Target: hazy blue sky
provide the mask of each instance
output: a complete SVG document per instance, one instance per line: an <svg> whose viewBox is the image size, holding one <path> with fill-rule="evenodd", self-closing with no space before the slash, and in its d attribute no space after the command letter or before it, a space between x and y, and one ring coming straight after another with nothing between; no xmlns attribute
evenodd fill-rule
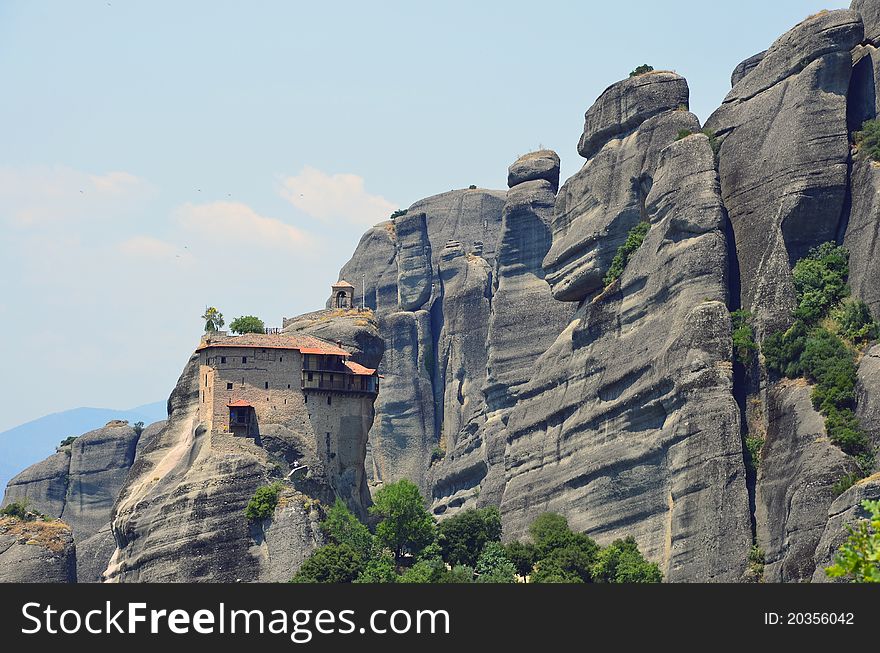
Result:
<svg viewBox="0 0 880 653"><path fill-rule="evenodd" d="M692 109L704 120L727 94L731 69L815 10L847 6L848 2L794 0L575 2L212 2L1 0L0 5L0 124L0 310L2 361L0 430L50 412L83 405L126 408L166 397L201 334L204 305L217 305L227 317L258 314L270 325L280 325L281 317L317 309L366 227L422 197L471 184L503 189L509 163L540 145L558 150L566 178L582 164L575 150L586 110L604 88L644 62L688 77Z"/></svg>

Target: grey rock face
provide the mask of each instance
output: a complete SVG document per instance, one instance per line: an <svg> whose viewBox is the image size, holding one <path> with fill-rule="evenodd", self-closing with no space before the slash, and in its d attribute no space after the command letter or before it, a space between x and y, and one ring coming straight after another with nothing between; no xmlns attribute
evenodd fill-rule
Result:
<svg viewBox="0 0 880 653"><path fill-rule="evenodd" d="M856 415L862 428L867 432L875 447L880 447L880 345L875 345L865 355L860 362L858 370L858 378L856 388Z"/></svg>
<svg viewBox="0 0 880 653"><path fill-rule="evenodd" d="M675 140L681 130L699 131L699 120L688 111L667 111L643 122L637 130L603 148L592 156L578 173L564 183L557 196L552 225L552 244L542 264L554 298L561 301L580 301L602 288L604 277L619 246L623 244L630 229L643 219L645 198L648 194L661 149Z"/></svg>
<svg viewBox="0 0 880 653"><path fill-rule="evenodd" d="M560 161L559 156L553 150L539 150L519 157L508 169L508 188L530 181L546 180L551 185L553 194L559 187Z"/></svg>
<svg viewBox="0 0 880 653"><path fill-rule="evenodd" d="M875 475L859 482L835 499L829 510L827 523L815 552L815 571L812 577L812 582L844 582L844 579L830 579L825 572L825 568L833 564L835 555L838 549L848 538L848 532L845 526L854 524L859 520L868 518L868 514L861 506L862 500L880 500L880 476Z"/></svg>
<svg viewBox="0 0 880 653"><path fill-rule="evenodd" d="M355 283L365 274L366 305L374 310L384 342L384 354L379 370L384 376L380 393L375 405L376 415L370 435L367 469L374 484L406 477L418 483L426 491L426 477L431 451L439 442L446 397L450 391L441 379L441 371L449 368L449 362L440 355L440 335L444 328L443 305L442 256L447 242L458 242L469 261L475 256L483 259L490 271L494 265L499 231L506 193L477 189L452 191L418 201L408 209L406 215L372 228L361 240L352 258L342 269L340 277ZM484 365L481 370L468 370L468 376L486 374ZM398 272L403 270L405 283L400 284ZM459 351L453 347L445 347L445 353ZM423 224L419 214L425 215Z"/></svg>
<svg viewBox="0 0 880 653"><path fill-rule="evenodd" d="M307 557L317 548L326 543L320 526L321 516L308 499L298 494L282 496L271 520L252 526L254 545L251 550L260 562L259 582L287 582L293 577Z"/></svg>
<svg viewBox="0 0 880 653"><path fill-rule="evenodd" d="M0 518L0 583L74 583L77 577L75 547L72 533L69 527L61 521L46 522L40 521L22 522L14 518Z"/></svg>
<svg viewBox="0 0 880 653"><path fill-rule="evenodd" d="M509 417L504 455L505 480L501 507L506 538L519 538L539 513L552 510L567 516L574 529L585 531L602 543L632 533L649 559L660 562L667 580L733 581L742 577L751 540L748 501L741 449L739 413L732 395L731 337L728 311L725 221L711 149L705 136L695 135L669 145L663 152L644 206L651 228L641 248L635 252L618 282L576 312L574 321L538 360Z"/></svg>
<svg viewBox="0 0 880 653"><path fill-rule="evenodd" d="M849 131L854 132L860 130L865 121L876 118L878 114L878 95L877 90L880 85L880 52L874 45L858 45L853 51L853 68L848 97L848 125Z"/></svg>
<svg viewBox="0 0 880 653"><path fill-rule="evenodd" d="M801 582L810 580L815 569L813 557L827 522L829 508L836 497L833 484L844 475L856 471L857 467L853 460L830 442L825 435L824 418L813 409L810 398L811 388L804 381L783 381L768 392L768 427L756 488L756 526L758 542L765 554L764 580L768 582Z"/></svg>
<svg viewBox="0 0 880 653"><path fill-rule="evenodd" d="M103 581L102 575L116 550L116 543L112 531L110 523L107 523L93 535L77 543L76 550L77 583L98 583Z"/></svg>
<svg viewBox="0 0 880 653"><path fill-rule="evenodd" d="M397 259L398 269L398 305L400 310L411 311L422 307L431 296L433 276L431 264L431 244L428 237L425 213L408 213L395 221L398 251Z"/></svg>
<svg viewBox="0 0 880 653"><path fill-rule="evenodd" d="M57 453L29 468L11 480L7 488L4 503L26 499L36 508L48 514L62 518L70 525L78 541L90 537L110 520L113 505L134 460L139 435L127 424L111 422L108 426L84 434Z"/></svg>
<svg viewBox="0 0 880 653"><path fill-rule="evenodd" d="M852 164L851 181L851 208L842 244L850 251L850 266L849 283L854 296L865 302L870 308L875 319L880 319L880 169L870 160L855 159Z"/></svg>
<svg viewBox="0 0 880 653"><path fill-rule="evenodd" d="M750 57L739 63L732 72L731 77L731 87L735 86L761 62L767 50L765 50Z"/></svg>
<svg viewBox="0 0 880 653"><path fill-rule="evenodd" d="M880 4L875 0L853 0L850 9L860 15L863 21L865 30L864 38L875 46L880 46Z"/></svg>
<svg viewBox="0 0 880 653"><path fill-rule="evenodd" d="M734 230L741 281L741 305L755 315L759 334L788 326L794 304L794 293L789 266L816 244L835 238L845 198L849 149L846 114L851 67L850 50L862 40L863 30L859 17L851 11L831 11L808 19L777 40L754 70L734 87L720 108L709 119L706 126L722 138L719 166L723 198Z"/></svg>
<svg viewBox="0 0 880 653"><path fill-rule="evenodd" d="M578 153L585 158L590 158L609 141L626 133L637 127L646 120L661 113L682 107L687 109L689 100L689 91L686 79L674 73L657 71L629 78L614 84L604 91L593 106L586 112L584 130L578 145Z"/></svg>

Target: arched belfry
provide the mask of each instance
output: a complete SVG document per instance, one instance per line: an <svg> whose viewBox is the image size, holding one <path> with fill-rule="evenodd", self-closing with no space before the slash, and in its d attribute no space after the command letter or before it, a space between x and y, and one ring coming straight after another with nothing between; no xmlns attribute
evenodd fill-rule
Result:
<svg viewBox="0 0 880 653"><path fill-rule="evenodd" d="M353 300L354 286L344 280L340 280L332 286L333 307L337 309L351 309L354 305Z"/></svg>

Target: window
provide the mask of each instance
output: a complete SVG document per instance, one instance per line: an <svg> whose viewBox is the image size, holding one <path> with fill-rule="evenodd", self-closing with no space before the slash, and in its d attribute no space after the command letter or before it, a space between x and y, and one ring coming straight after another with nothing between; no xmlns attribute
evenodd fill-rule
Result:
<svg viewBox="0 0 880 653"><path fill-rule="evenodd" d="M306 394L304 394L304 403L308 404L308 395Z"/></svg>
<svg viewBox="0 0 880 653"><path fill-rule="evenodd" d="M226 358L225 356L221 356L220 360L221 364L225 364L226 362Z"/></svg>
<svg viewBox="0 0 880 653"><path fill-rule="evenodd" d="M279 362L283 362L283 356L282 356L280 357L279 358Z"/></svg>
<svg viewBox="0 0 880 653"><path fill-rule="evenodd" d="M291 387L291 385L289 384L287 384L287 389L290 389Z"/></svg>
<svg viewBox="0 0 880 653"><path fill-rule="evenodd" d="M248 357L244 356L242 358L242 363L245 364L247 363L247 358Z"/></svg>
<svg viewBox="0 0 880 653"><path fill-rule="evenodd" d="M332 398L333 397L329 396L327 398L327 405L331 405L332 403Z"/></svg>
<svg viewBox="0 0 880 653"><path fill-rule="evenodd" d="M269 389L269 383L267 380L264 385L264 389Z"/></svg>
<svg viewBox="0 0 880 653"><path fill-rule="evenodd" d="M313 381L313 374L312 372L308 372L307 376L307 380L309 381Z"/></svg>
<svg viewBox="0 0 880 653"><path fill-rule="evenodd" d="M206 373L205 378L205 384L207 387L208 383L208 376Z"/></svg>
<svg viewBox="0 0 880 653"><path fill-rule="evenodd" d="M233 388L233 383L229 382L227 382L226 386L227 390L232 390Z"/></svg>

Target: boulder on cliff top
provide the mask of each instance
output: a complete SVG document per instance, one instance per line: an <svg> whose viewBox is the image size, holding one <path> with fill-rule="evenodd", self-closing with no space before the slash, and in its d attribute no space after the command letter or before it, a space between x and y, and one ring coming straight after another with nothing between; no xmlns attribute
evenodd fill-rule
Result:
<svg viewBox="0 0 880 653"><path fill-rule="evenodd" d="M686 80L675 72L657 71L629 78L616 83L607 88L585 114L585 125L578 147L578 154L588 159L598 152L607 142L632 130L648 119L661 113L681 108L687 109L689 101L689 90Z"/></svg>
<svg viewBox="0 0 880 653"><path fill-rule="evenodd" d="M553 194L557 191L559 185L560 161L558 154L554 151L545 149L526 154L518 158L508 169L508 187L512 188L517 185L529 181L546 180L551 184Z"/></svg>

